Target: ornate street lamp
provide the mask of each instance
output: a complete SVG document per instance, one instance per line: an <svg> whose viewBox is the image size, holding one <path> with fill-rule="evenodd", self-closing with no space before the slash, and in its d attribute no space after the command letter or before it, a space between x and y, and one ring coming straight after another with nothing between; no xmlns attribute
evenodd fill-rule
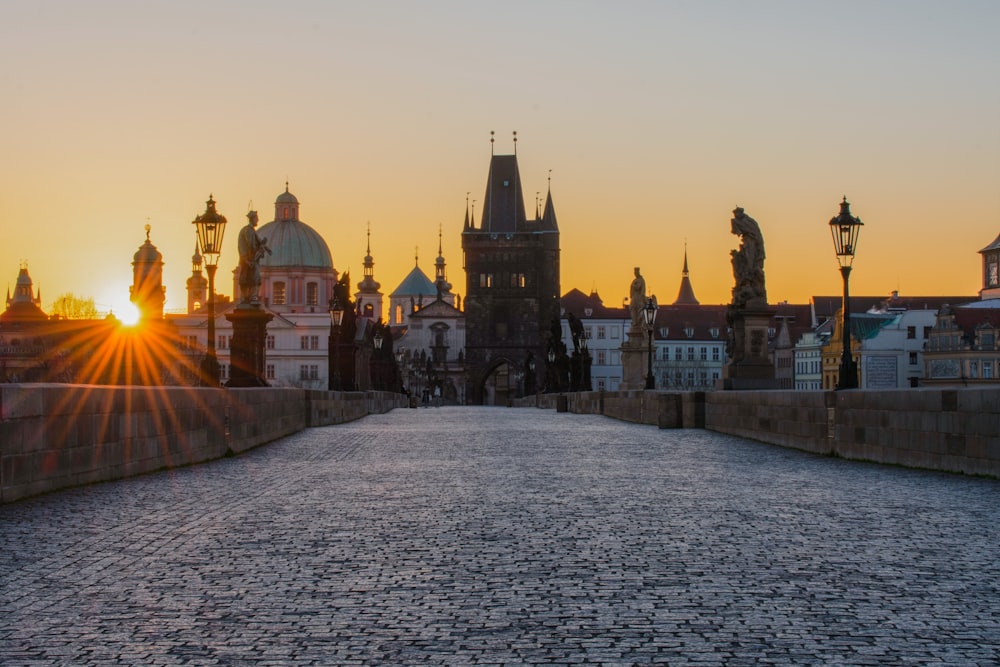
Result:
<svg viewBox="0 0 1000 667"><path fill-rule="evenodd" d="M647 298L646 304L642 311L644 320L648 334L648 361L646 383L645 389L650 390L655 389L655 383L652 366L653 350L653 339L655 323L658 307L652 298Z"/></svg>
<svg viewBox="0 0 1000 667"><path fill-rule="evenodd" d="M589 351L588 337L587 329L582 330L579 337L579 342L581 350L581 363L582 367L581 371L582 381L580 388L581 391L588 392L592 390L591 381L591 359Z"/></svg>
<svg viewBox="0 0 1000 667"><path fill-rule="evenodd" d="M373 336L373 342L374 352L371 365L374 371L374 376L372 384L374 389L379 390L384 389L381 374L381 351L384 339L380 331L376 329ZM371 373L372 368L369 369Z"/></svg>
<svg viewBox="0 0 1000 667"><path fill-rule="evenodd" d="M330 302L331 333L330 340L330 344L334 352L334 364L330 374L328 390L332 391L341 391L341 384L339 354L341 326L343 321L344 313L344 309L338 298L334 297Z"/></svg>
<svg viewBox="0 0 1000 667"><path fill-rule="evenodd" d="M208 341L206 357L201 361L200 376L200 385L205 386L218 387L220 383L220 367L216 353L215 334L215 299L214 280L218 265L227 218L216 213L216 205L211 194L204 213L194 219L200 251L203 256L208 277Z"/></svg>
<svg viewBox="0 0 1000 667"><path fill-rule="evenodd" d="M858 375L857 364L853 357L851 350L849 279L856 250L860 228L863 224L861 220L851 214L846 196L840 205L840 214L831 219L829 223L837 257L843 279L843 349L838 382L836 390L858 388Z"/></svg>

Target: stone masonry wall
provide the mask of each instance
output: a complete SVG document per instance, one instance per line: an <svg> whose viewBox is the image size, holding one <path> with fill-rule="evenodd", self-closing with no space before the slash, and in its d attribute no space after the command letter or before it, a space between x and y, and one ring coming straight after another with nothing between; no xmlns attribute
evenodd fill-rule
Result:
<svg viewBox="0 0 1000 667"><path fill-rule="evenodd" d="M971 388L953 389L910 389L879 391L808 392L794 391L731 391L676 393L649 391L593 392L565 395L568 412L604 415L627 421L656 425L662 428L702 428L820 454L860 460L1000 478L1000 388ZM551 407L550 395L539 405Z"/></svg>
<svg viewBox="0 0 1000 667"><path fill-rule="evenodd" d="M245 451L312 426L338 423L403 406L404 396L379 392L344 393L271 388L213 389L170 387L121 387L50 384L0 385L0 503L68 487L127 477L166 468L179 467Z"/></svg>

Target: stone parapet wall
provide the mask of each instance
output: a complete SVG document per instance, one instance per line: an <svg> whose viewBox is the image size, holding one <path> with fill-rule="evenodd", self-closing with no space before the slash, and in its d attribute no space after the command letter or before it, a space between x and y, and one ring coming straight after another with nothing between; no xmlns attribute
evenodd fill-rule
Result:
<svg viewBox="0 0 1000 667"><path fill-rule="evenodd" d="M730 391L677 393L649 391L591 392L561 395L569 412L606 415L617 419L667 428L702 428L820 454L852 459L1000 478L1000 388L971 388L955 389L926 388L877 391L854 390L839 392L767 391ZM548 394L539 407L550 407L560 399Z"/></svg>
<svg viewBox="0 0 1000 667"><path fill-rule="evenodd" d="M341 423L405 405L405 396L381 392L342 393L272 388L216 389L170 387L122 387L52 384L0 384L0 503L63 488L126 477L201 462L244 451L313 426Z"/></svg>

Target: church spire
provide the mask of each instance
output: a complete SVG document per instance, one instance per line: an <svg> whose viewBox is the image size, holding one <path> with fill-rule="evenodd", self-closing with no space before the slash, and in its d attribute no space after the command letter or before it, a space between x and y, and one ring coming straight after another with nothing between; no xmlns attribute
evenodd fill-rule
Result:
<svg viewBox="0 0 1000 667"><path fill-rule="evenodd" d="M678 296L673 305L699 305L699 302L695 296L689 276L687 249L686 242L685 243L684 258L681 284L679 291Z"/></svg>
<svg viewBox="0 0 1000 667"><path fill-rule="evenodd" d="M552 170L550 168L548 179L548 189L544 207L544 211L541 218L542 222L541 228L550 231L558 231L558 226L552 198L551 187L551 174Z"/></svg>

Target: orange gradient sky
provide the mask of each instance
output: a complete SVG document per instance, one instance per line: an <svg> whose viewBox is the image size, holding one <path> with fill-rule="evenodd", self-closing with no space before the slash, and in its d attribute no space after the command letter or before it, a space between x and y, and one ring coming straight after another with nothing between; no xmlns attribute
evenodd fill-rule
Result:
<svg viewBox="0 0 1000 667"><path fill-rule="evenodd" d="M46 307L65 291L94 298L101 310L126 308L132 256L152 224L151 240L164 255L168 309L183 308L194 242L193 221L211 192L229 220L218 290L230 295L237 234L251 199L266 223L287 178L301 203L301 217L328 239L336 267L359 281L369 220L376 277L387 295L412 267L415 245L424 271L432 275L439 223L454 290L465 296L460 237L467 192L481 204L490 154L489 131L497 131L497 153L511 153L514 129L528 211L550 175L562 237L562 288L597 289L608 305L620 305L637 264L662 303L676 298L686 239L695 293L703 303L728 303L733 280L728 254L739 242L728 230L732 209L739 204L760 223L765 239L768 298L804 302L813 294L840 294L841 284L827 225L845 193L864 224L851 285L853 294L975 294L981 285L978 251L1000 233L1000 39L1000 3L895 1L779 2L510 2L503 5L463 2L93 2L39 1L0 8L0 127L1 274L12 288L21 261L26 261Z"/></svg>

